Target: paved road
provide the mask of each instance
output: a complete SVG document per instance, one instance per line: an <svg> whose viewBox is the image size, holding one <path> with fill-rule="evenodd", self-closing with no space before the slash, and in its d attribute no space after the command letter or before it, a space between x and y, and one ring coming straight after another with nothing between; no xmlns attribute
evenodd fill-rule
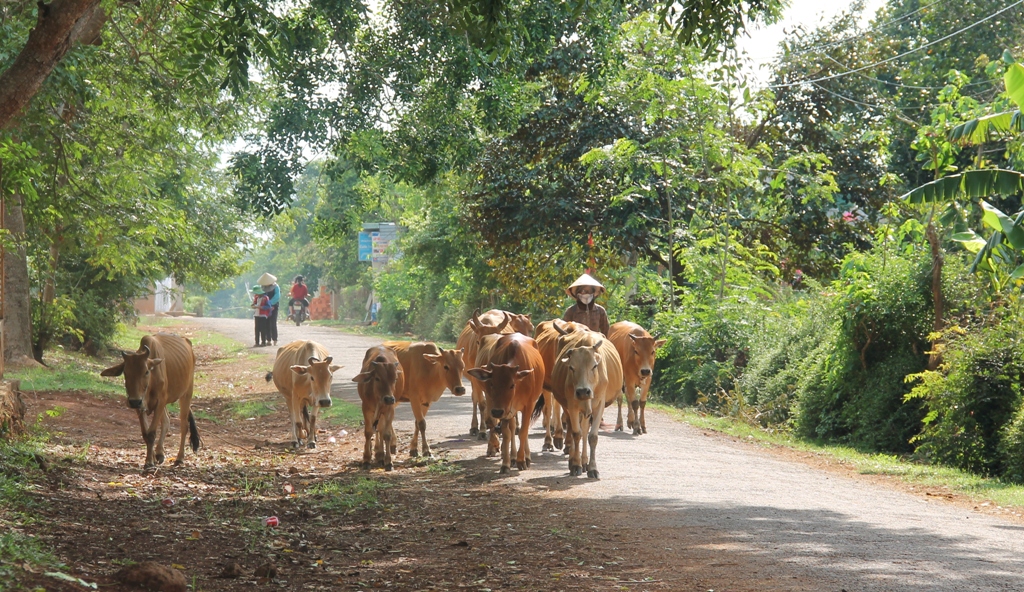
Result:
<svg viewBox="0 0 1024 592"><path fill-rule="evenodd" d="M536 430L531 439L534 467L502 479L506 485L542 491L542 495L569 496L614 512L621 522L650 533L650 551L722 590L964 590L1024 590L1024 527L1000 519L778 458L753 446L703 434L700 430L655 413L648 415L649 434L638 437L610 432L603 433L597 451L602 479L569 478L565 458L558 453L540 453L541 433ZM483 459L484 444L469 437L470 398L445 395L428 414L428 436L436 450L446 450L467 468L468 478L483 481L497 478L498 459ZM380 341L324 328L280 324L280 344L302 337L323 343L346 368L339 373L346 379L357 372L366 348ZM252 340L251 320L199 319L203 324L248 343ZM405 404L396 415L401 442L407 448L413 417ZM354 384L343 379L335 382L335 395L357 402Z"/></svg>

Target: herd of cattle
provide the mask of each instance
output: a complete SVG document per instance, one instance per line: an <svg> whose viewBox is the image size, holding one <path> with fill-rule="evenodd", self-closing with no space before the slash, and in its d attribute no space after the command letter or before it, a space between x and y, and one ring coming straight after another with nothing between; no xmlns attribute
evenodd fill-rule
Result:
<svg viewBox="0 0 1024 592"><path fill-rule="evenodd" d="M622 401L628 400L626 426L636 434L646 433L645 410L657 348L663 344L634 322L613 323L607 337L580 324L558 320L541 322L535 329L529 316L493 309L482 315L475 311L461 333L455 349L445 350L430 342L389 342L369 348L355 378L364 416L363 468L370 468L372 461L391 471L398 441L392 425L396 403L409 401L415 418L410 455L431 454L426 435L426 414L447 388L453 395L464 395L463 376L469 379L473 404L471 433L488 440L487 457L501 453L501 473L510 472L513 457L518 470L530 467L529 433L530 424L542 414L545 434L543 450L565 449L570 474L598 478L596 455L598 431L606 407L618 400L617 430L623 430ZM123 362L100 373L104 376L124 376L129 406L137 411L147 451L145 466L147 470L164 461L163 443L170 419L165 406L178 401L181 437L175 465L183 463L186 429L193 452L199 449L200 439L191 406L195 357L189 339L162 333L143 337L138 352L122 352ZM323 345L299 339L278 349L273 370L267 376L284 396L289 410L293 446L315 448L319 408L331 406L332 375L339 369Z"/></svg>

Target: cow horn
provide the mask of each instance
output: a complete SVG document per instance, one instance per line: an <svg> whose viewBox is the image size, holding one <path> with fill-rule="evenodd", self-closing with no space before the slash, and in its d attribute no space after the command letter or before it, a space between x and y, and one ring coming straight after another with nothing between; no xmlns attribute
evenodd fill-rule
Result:
<svg viewBox="0 0 1024 592"><path fill-rule="evenodd" d="M479 319L480 308L476 308L473 313L470 321L474 330L481 326L481 323Z"/></svg>
<svg viewBox="0 0 1024 592"><path fill-rule="evenodd" d="M329 356L325 358L324 363L329 364L333 361L333 356Z"/></svg>
<svg viewBox="0 0 1024 592"><path fill-rule="evenodd" d="M147 345L143 344L140 347L140 352L145 354L148 358L151 354L151 350Z"/></svg>
<svg viewBox="0 0 1024 592"><path fill-rule="evenodd" d="M504 317L502 322L497 326L497 333L500 333L506 328L510 321L510 316L507 312L503 313Z"/></svg>
<svg viewBox="0 0 1024 592"><path fill-rule="evenodd" d="M121 349L121 354L123 359L127 359L129 356L134 355L133 353L122 350Z"/></svg>
<svg viewBox="0 0 1024 592"><path fill-rule="evenodd" d="M557 319L552 321L552 325L557 332L561 335L565 336L569 333L559 325L559 321Z"/></svg>
<svg viewBox="0 0 1024 592"><path fill-rule="evenodd" d="M318 358L314 356L310 356L307 362L307 365L311 365L315 362L319 362Z"/></svg>

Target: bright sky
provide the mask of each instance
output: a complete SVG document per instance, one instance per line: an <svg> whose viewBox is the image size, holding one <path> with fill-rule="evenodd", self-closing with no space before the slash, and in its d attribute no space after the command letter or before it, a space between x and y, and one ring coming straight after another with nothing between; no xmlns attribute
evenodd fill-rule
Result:
<svg viewBox="0 0 1024 592"><path fill-rule="evenodd" d="M784 12L781 21L768 27L762 27L748 32L749 37L741 37L738 44L741 49L746 51L753 63L748 73L755 87L767 84L769 76L768 65L777 53L779 44L784 37L787 30L802 24L808 31L815 28L820 24L826 23L839 13L849 8L852 3L850 0L790 0L790 6ZM885 0L866 0L863 26L867 26L877 10L885 4Z"/></svg>

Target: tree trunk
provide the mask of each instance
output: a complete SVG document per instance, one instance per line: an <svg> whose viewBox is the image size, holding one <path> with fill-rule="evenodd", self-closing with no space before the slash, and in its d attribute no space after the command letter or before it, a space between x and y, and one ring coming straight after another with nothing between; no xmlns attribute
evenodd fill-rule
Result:
<svg viewBox="0 0 1024 592"><path fill-rule="evenodd" d="M926 232L926 237L930 245L932 257L932 289L934 310L933 333L940 333L944 328L944 304L942 290L942 271L944 260L938 234L933 224L929 223ZM941 338L936 338L932 343L931 348L932 352L929 356L928 365L928 370L935 370L941 362L941 354L937 352L941 342Z"/></svg>
<svg viewBox="0 0 1024 592"><path fill-rule="evenodd" d="M33 356L31 333L30 298L26 248L24 244L25 230L21 196L15 195L7 199L4 215L4 226L10 233L16 245L4 252L4 321L3 326L4 348L3 355L6 366L39 366Z"/></svg>
<svg viewBox="0 0 1024 592"><path fill-rule="evenodd" d="M6 128L31 101L54 68L76 42L83 41L91 43L97 41L99 31L106 19L104 11L99 8L99 0L53 0L50 4L38 3L37 23L30 33L25 45L9 68L0 75L0 129Z"/></svg>

